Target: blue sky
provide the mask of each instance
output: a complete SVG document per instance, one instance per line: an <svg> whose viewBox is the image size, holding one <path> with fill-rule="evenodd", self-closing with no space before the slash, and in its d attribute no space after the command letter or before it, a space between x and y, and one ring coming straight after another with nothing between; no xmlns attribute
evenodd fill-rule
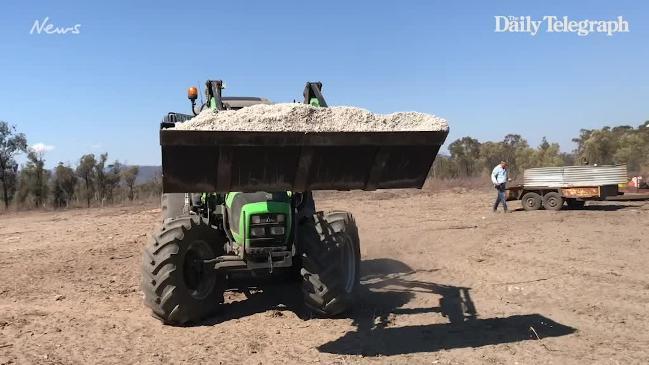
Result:
<svg viewBox="0 0 649 365"><path fill-rule="evenodd" d="M31 144L40 143L54 147L45 156L50 167L59 161L75 163L82 154L108 152L111 158L135 164L159 164L158 123L167 111L190 112L185 89L209 78L226 80L226 95L266 96L275 101L299 100L305 81L322 80L326 97L330 105L356 105L378 112L414 110L446 117L452 126L449 141L467 135L483 140L500 140L506 133L520 133L536 146L543 136L560 143L566 152L574 148L570 141L581 129L621 123L637 125L649 118L649 3L642 1L423 1L207 1L195 2L143 1L51 1L4 1L0 6L0 119L14 124L27 135ZM573 19L613 19L621 14L629 23L631 31L609 37L597 33L583 38L571 33L542 33L535 35L494 32L496 15L567 16ZM29 34L34 22L48 17L55 26L66 27L81 24L79 35Z"/></svg>

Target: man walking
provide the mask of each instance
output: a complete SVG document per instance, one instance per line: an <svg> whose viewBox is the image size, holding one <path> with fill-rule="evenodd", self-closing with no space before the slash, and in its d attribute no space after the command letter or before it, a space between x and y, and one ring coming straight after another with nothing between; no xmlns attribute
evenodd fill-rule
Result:
<svg viewBox="0 0 649 365"><path fill-rule="evenodd" d="M508 211L508 209L505 196L506 184L508 180L508 165L506 161L501 161L501 163L494 168L491 175L491 179L494 186L497 190L497 197L492 210L496 213L498 206L501 201L506 214Z"/></svg>

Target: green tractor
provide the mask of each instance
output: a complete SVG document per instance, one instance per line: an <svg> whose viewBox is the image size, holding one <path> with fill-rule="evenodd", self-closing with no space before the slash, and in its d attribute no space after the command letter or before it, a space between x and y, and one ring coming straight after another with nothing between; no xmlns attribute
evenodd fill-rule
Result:
<svg viewBox="0 0 649 365"><path fill-rule="evenodd" d="M181 325L198 322L214 313L223 301L230 279L239 276L257 278L282 275L300 280L305 305L318 315L333 316L343 313L351 307L359 291L360 281L360 244L357 226L351 213L342 211L317 212L311 191L319 189L347 190L392 187L420 187L447 132L440 134L399 138L364 135L358 143L358 135L327 133L308 136L298 132L233 132L172 130L168 128L190 119L191 115L169 113L162 122L160 135L163 165L162 223L144 250L142 266L142 286L145 304L166 324ZM194 116L206 107L216 111L241 108L270 101L262 98L222 97L223 82L209 80L206 84L206 103L196 107L197 89L189 88ZM319 107L327 107L319 82L308 82L304 91L304 103Z"/></svg>

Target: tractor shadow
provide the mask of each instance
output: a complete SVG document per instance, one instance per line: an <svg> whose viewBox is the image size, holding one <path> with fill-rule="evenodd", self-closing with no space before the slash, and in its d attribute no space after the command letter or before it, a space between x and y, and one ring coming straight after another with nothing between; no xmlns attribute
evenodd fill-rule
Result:
<svg viewBox="0 0 649 365"><path fill-rule="evenodd" d="M564 205L562 209L555 213L560 213L566 211L574 212L587 211L597 211L606 212L637 208L637 205L625 204L594 204L590 204L580 208L571 207ZM522 208L512 209L512 212L517 212L526 213L526 211ZM546 211L551 213L553 212L542 208L538 211Z"/></svg>
<svg viewBox="0 0 649 365"><path fill-rule="evenodd" d="M532 327L540 338L563 336L573 333L575 329L555 322L539 314L519 315L501 318L480 319L470 294L470 288L444 285L414 279L422 270L414 271L404 263L389 259L363 261L363 291L360 301L350 316L356 329L333 341L324 344L318 347L320 352L345 355L381 356L438 351L444 349L474 347L538 339L531 329ZM396 315L430 314L444 317L444 323L390 327ZM418 294L439 296L437 305L423 308L402 308Z"/></svg>
<svg viewBox="0 0 649 365"><path fill-rule="evenodd" d="M300 319L308 319L309 311L304 305L300 285L295 279L287 278L282 276L273 278L246 278L230 279L229 288L225 293L226 303L222 305L215 316L194 324L194 326L211 326L250 316L255 314L268 312L271 316L282 316L284 311L290 311L296 314Z"/></svg>
<svg viewBox="0 0 649 365"><path fill-rule="evenodd" d="M352 319L355 329L335 340L318 346L318 350L325 353L347 355L380 356L438 351L444 349L475 347L532 340L538 340L536 333L541 338L564 336L573 333L575 329L555 322L539 314L518 315L500 318L480 318L470 295L470 288L438 284L414 279L419 274L438 270L414 270L404 263L393 259L364 260L361 265L361 291L359 300L350 313L339 317ZM304 321L314 318L310 311L304 306L299 283L274 280L247 282L243 280L235 283L237 288L230 289L230 293L245 293L245 298L238 294L241 299L224 304L222 313L196 325L209 326L264 312L271 316L283 316L285 311L293 312ZM433 315L432 319L441 323L392 327L395 317L404 315ZM434 306L417 308L406 306L417 295L433 295L439 297Z"/></svg>
<svg viewBox="0 0 649 365"><path fill-rule="evenodd" d="M572 211L606 211L604 212L613 211L633 208L636 206L629 204L612 204L589 204L582 208L564 208Z"/></svg>
<svg viewBox="0 0 649 365"><path fill-rule="evenodd" d="M266 277L259 278L247 277L231 278L228 284L228 289L225 294L226 302L216 316L194 324L196 326L210 326L250 316L259 313L269 312L270 315L282 316L276 312L290 311L303 320L308 320L314 318L320 318L304 305L300 279L296 280L288 274L284 276ZM371 308L377 316L381 314L378 310L387 314L390 310L394 310L408 303L413 296L411 292L401 290L395 291L390 290L378 292L371 290L382 286L377 282L390 277L395 278L400 275L404 275L414 272L411 268L400 261L389 259L367 260L361 262L361 285L358 304L346 315L333 318L353 318L357 315L364 316L364 312L369 308L365 303L372 303ZM383 281L383 285L389 285L390 281ZM369 281L374 284L368 285Z"/></svg>

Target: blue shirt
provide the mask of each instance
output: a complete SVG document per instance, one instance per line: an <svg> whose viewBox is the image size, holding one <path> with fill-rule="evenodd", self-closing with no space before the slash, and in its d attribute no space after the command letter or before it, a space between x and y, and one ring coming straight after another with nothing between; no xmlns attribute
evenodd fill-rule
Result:
<svg viewBox="0 0 649 365"><path fill-rule="evenodd" d="M506 183L508 178L507 177L507 170L504 168L499 164L493 170L491 175L491 179L494 185L495 184L499 184Z"/></svg>

